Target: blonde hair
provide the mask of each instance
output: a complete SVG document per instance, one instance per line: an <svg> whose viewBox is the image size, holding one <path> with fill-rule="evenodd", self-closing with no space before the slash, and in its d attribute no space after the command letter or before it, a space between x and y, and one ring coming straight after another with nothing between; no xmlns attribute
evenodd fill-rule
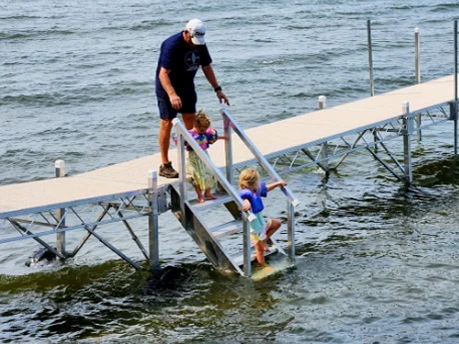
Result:
<svg viewBox="0 0 459 344"><path fill-rule="evenodd" d="M199 110L195 118L195 122L194 123L196 128L202 129L206 129L206 130L210 127L211 123L211 119L208 115L203 112L203 110Z"/></svg>
<svg viewBox="0 0 459 344"><path fill-rule="evenodd" d="M249 188L250 189L258 189L260 180L260 177L258 171L252 168L245 168L241 173L239 179L239 184L241 189Z"/></svg>

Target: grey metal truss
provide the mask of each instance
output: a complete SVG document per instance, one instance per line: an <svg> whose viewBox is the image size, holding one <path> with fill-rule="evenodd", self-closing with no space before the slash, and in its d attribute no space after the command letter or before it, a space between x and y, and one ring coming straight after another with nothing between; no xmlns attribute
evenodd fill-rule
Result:
<svg viewBox="0 0 459 344"><path fill-rule="evenodd" d="M145 258L149 260L149 255L129 223L130 220L152 215L152 189L145 189L134 194L131 192L114 196L111 200L106 197L98 201L88 203L62 204L52 206L48 209L38 209L27 214L22 211L16 213L0 216L0 245L15 241L32 239L62 259L74 257L84 245L89 238L93 236L127 262L137 269L142 268L95 231L100 226L119 222L123 223L125 227ZM43 239L43 237L82 229L86 232L79 243L73 250L61 252ZM157 193L161 193L160 202L155 202L160 211L167 211L166 187L162 189Z"/></svg>
<svg viewBox="0 0 459 344"><path fill-rule="evenodd" d="M454 119L452 102L446 102L403 115L398 116L366 126L311 142L267 155L266 157L279 174L288 173L314 166L318 166L327 174L338 168L351 153L366 150L377 160L395 177L400 180L404 180L405 168L397 157L398 153L391 150L387 143L403 138L407 134L414 140L414 133L439 125ZM238 174L245 166L256 165L255 159L235 164L234 168ZM409 134L405 125L407 120L415 120L416 125ZM390 165L381 154L382 153L392 161Z"/></svg>

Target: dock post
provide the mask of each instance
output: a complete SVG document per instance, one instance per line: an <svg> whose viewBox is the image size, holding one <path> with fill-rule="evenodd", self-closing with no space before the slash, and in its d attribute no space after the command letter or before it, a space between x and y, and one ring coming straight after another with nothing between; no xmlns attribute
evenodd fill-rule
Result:
<svg viewBox="0 0 459 344"><path fill-rule="evenodd" d="M370 93L371 97L375 97L374 84L373 61L372 54L372 49L371 28L371 21L367 19L367 27L368 49L369 68L370 88ZM378 137L376 131L375 132L374 130L373 135L374 142L378 142ZM379 147L375 143L374 147L374 151L377 152Z"/></svg>
<svg viewBox="0 0 459 344"><path fill-rule="evenodd" d="M372 97L375 95L374 90L374 83L373 68L372 49L371 29L371 24L370 20L367 20L367 26L368 46L369 61L370 89L370 93Z"/></svg>
<svg viewBox="0 0 459 344"><path fill-rule="evenodd" d="M421 82L420 60L420 37L419 28L415 28L414 30L415 42L415 70L416 84L420 84ZM416 118L416 125L418 129L417 132L417 137L418 141L422 141L422 133L420 129L421 125L421 114L417 114L415 118Z"/></svg>
<svg viewBox="0 0 459 344"><path fill-rule="evenodd" d="M326 96L322 95L318 97L319 109L321 110L326 108Z"/></svg>
<svg viewBox="0 0 459 344"><path fill-rule="evenodd" d="M458 154L458 124L457 117L458 105L458 75L457 77L458 69L458 42L457 35L458 37L458 32L457 19L454 22L454 64L453 68L454 74L454 106L453 104L454 110L454 117L453 115L454 123L454 152L456 158Z"/></svg>
<svg viewBox="0 0 459 344"><path fill-rule="evenodd" d="M67 256L66 249L66 232L61 232L56 234L56 245L57 251L65 257ZM55 174L56 178L65 177L65 164L64 160L55 160ZM56 212L56 218L58 222L58 228L65 228L65 209L60 208Z"/></svg>
<svg viewBox="0 0 459 344"><path fill-rule="evenodd" d="M153 170L148 170L148 186L150 190L149 199L149 204L151 208L151 213L148 218L149 238L149 260L150 268L154 269L159 268L159 254L158 215L158 192L157 188L158 180L157 171Z"/></svg>
<svg viewBox="0 0 459 344"><path fill-rule="evenodd" d="M403 133L404 149L404 163L405 181L407 185L412 185L412 170L411 147L411 137L413 130L413 118L408 116L410 111L409 110L409 102L405 101L402 105L403 123L404 129Z"/></svg>
<svg viewBox="0 0 459 344"><path fill-rule="evenodd" d="M322 146L321 155L324 160L323 162L323 166L325 167L326 174L328 178L329 174L328 155L328 143L326 142L324 142ZM319 109L322 110L326 108L326 96L322 95L318 97Z"/></svg>

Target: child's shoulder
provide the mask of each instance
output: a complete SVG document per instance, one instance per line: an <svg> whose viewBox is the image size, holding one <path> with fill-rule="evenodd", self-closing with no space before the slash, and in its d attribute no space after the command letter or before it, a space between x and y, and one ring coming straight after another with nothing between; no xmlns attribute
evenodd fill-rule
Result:
<svg viewBox="0 0 459 344"><path fill-rule="evenodd" d="M215 134L217 131L215 128L211 127L210 127L206 130L206 134L209 135L215 135Z"/></svg>
<svg viewBox="0 0 459 344"><path fill-rule="evenodd" d="M253 193L250 189L246 188L239 190L239 195L242 197L240 198L245 197L251 197Z"/></svg>

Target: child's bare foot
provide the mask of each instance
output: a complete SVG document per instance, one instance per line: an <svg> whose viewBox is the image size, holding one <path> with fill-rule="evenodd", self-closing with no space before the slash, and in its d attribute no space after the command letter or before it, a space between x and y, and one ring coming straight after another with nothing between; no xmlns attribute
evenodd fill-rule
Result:
<svg viewBox="0 0 459 344"><path fill-rule="evenodd" d="M206 189L204 193L204 197L207 199L213 199L213 200L217 199L217 196L216 196L211 193L211 189L209 188L210 189Z"/></svg>
<svg viewBox="0 0 459 344"><path fill-rule="evenodd" d="M205 199L201 196L202 197L198 197L198 203L204 203L205 201Z"/></svg>
<svg viewBox="0 0 459 344"><path fill-rule="evenodd" d="M264 260L263 262L257 261L257 266L264 268L264 267L268 267L269 266Z"/></svg>
<svg viewBox="0 0 459 344"><path fill-rule="evenodd" d="M266 252L270 252L270 250L268 246L267 247L267 242L265 241L263 241L263 250Z"/></svg>
<svg viewBox="0 0 459 344"><path fill-rule="evenodd" d="M274 271L274 268L272 266L266 265L263 267L263 271L265 272L269 272Z"/></svg>

